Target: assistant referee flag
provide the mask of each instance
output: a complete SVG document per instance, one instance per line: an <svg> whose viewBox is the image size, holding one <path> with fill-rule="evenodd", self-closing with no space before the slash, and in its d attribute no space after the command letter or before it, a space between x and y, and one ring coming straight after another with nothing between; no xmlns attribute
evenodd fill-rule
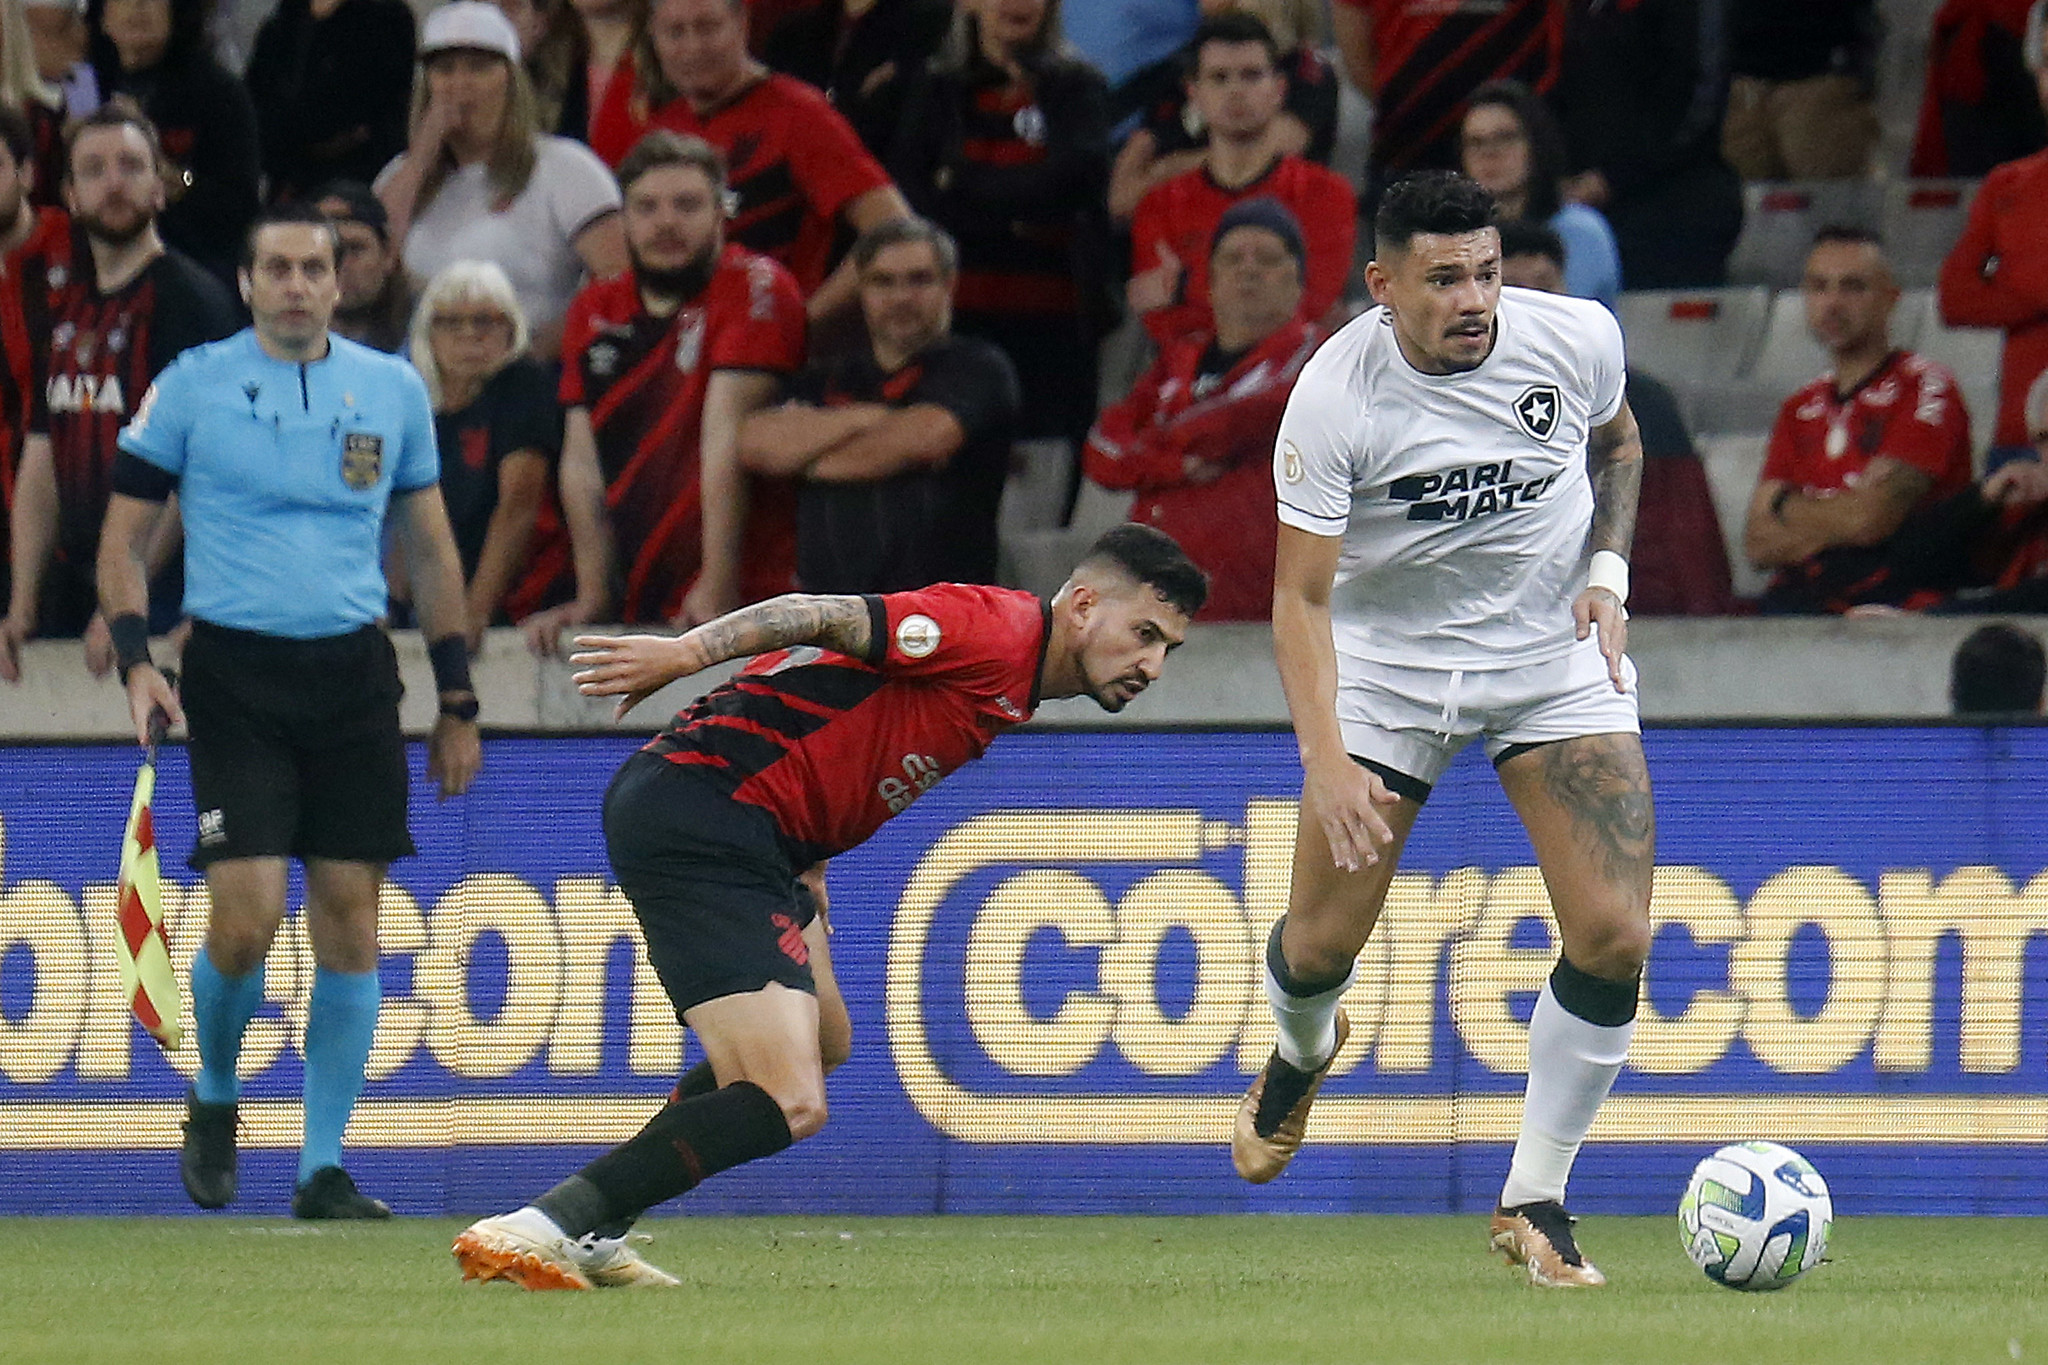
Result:
<svg viewBox="0 0 2048 1365"><path fill-rule="evenodd" d="M181 1044L180 995L164 928L159 876L159 858L154 836L152 802L156 772L156 741L162 733L158 717L152 717L151 742L137 777L122 849L117 897L119 963L123 986L134 1015L166 1051L176 1051Z"/></svg>

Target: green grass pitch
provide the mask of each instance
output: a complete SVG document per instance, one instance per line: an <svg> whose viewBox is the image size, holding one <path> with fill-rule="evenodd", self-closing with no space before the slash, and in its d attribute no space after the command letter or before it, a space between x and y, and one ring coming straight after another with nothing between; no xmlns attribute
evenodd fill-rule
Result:
<svg viewBox="0 0 2048 1365"><path fill-rule="evenodd" d="M2048 1361L2048 1221L1856 1218L1837 1224L1830 1262L1780 1294L1738 1294L1709 1284L1681 1254L1674 1218L1590 1218L1580 1226L1583 1244L1614 1281L1605 1291L1536 1291L1483 1250L1484 1219L1469 1217L694 1219L653 1222L650 1258L684 1278L684 1290L537 1294L460 1282L446 1248L461 1222L404 1220L382 1225L308 1225L257 1219L0 1220L0 1362L270 1362L274 1365L494 1361L884 1362L888 1365L1114 1365L1161 1362L1514 1362L1518 1365L1713 1365Z"/></svg>

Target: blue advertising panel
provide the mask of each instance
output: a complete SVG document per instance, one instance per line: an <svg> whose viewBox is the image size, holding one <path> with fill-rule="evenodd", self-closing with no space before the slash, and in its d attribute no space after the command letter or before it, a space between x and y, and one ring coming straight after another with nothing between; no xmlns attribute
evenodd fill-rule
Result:
<svg viewBox="0 0 2048 1365"><path fill-rule="evenodd" d="M1226 1141L1238 1097L1272 1046L1259 955L1285 900L1299 769L1285 733L1020 733L938 786L830 871L833 960L856 1025L854 1057L830 1078L831 1123L794 1151L720 1177L686 1201L703 1212L1477 1211L1495 1202L1519 1119L1529 1009L1555 955L1546 894L1527 842L1482 756L1461 757L1424 811L1347 1003L1354 1030L1312 1119L1309 1144L1282 1181L1254 1189L1231 1174ZM2048 729L1662 729L1646 736L1658 801L1655 937L1634 1051L1572 1180L1577 1211L1667 1212L1703 1151L1753 1136L1800 1146L1828 1176L1843 1212L2048 1213L2048 812L2040 779ZM643 1123L694 1056L638 949L631 908L608 880L598 824L599 799L630 738L494 738L472 794L441 804L417 775L412 820L421 855L397 866L380 910L385 1001L348 1160L364 1186L409 1214L514 1206ZM112 747L0 747L0 1213L184 1212L174 1156L192 1048L168 1057L128 1018L114 953L114 883L136 752ZM299 1039L313 967L295 907L267 964L266 1001L244 1048L243 1210L283 1211L298 1143ZM205 885L181 865L195 834L182 749L164 753L156 808L171 944L182 978L204 932Z"/></svg>

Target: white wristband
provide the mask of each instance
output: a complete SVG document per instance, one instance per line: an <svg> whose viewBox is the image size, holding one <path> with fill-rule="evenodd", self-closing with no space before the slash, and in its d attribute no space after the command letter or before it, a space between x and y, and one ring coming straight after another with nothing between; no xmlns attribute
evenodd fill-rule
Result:
<svg viewBox="0 0 2048 1365"><path fill-rule="evenodd" d="M1599 550L1592 555L1587 580L1587 589L1604 589L1614 594L1624 606L1629 596L1629 563L1623 556L1611 550Z"/></svg>

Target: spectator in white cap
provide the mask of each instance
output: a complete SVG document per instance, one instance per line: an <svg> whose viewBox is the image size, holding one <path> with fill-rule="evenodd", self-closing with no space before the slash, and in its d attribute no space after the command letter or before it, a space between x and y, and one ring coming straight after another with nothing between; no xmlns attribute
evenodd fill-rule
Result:
<svg viewBox="0 0 2048 1365"><path fill-rule="evenodd" d="M385 167L375 183L412 278L423 283L456 259L488 260L504 268L533 330L532 353L551 360L559 350L562 315L585 275L602 278L616 274L626 266L618 187L609 170L582 144L540 132L533 89L521 62L517 33L499 8L482 0L454 0L426 18L420 54L425 77L415 86L409 148Z"/></svg>

